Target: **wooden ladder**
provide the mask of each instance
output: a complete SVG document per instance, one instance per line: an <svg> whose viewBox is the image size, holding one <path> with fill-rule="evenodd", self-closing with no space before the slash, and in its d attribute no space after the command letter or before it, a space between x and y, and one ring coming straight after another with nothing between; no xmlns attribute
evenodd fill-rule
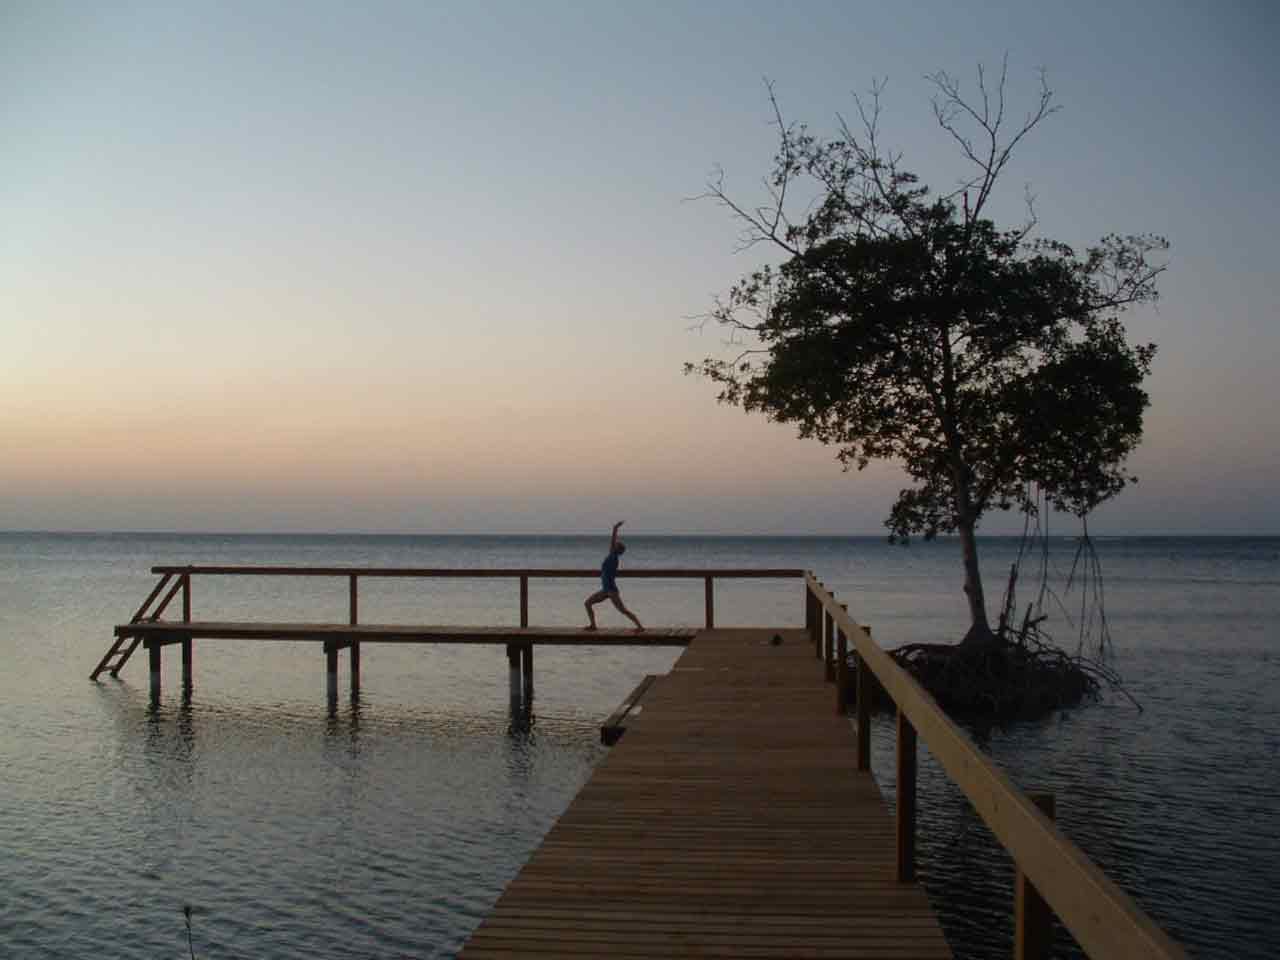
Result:
<svg viewBox="0 0 1280 960"><path fill-rule="evenodd" d="M107 671L113 678L118 676L120 670L130 658L141 642L141 636L118 635L89 676L95 682L102 672ZM178 576L169 591L154 612L148 614L148 610L154 600L175 575L171 572L164 574L143 603L132 617L130 623L158 620L179 589L189 588L189 573Z"/></svg>

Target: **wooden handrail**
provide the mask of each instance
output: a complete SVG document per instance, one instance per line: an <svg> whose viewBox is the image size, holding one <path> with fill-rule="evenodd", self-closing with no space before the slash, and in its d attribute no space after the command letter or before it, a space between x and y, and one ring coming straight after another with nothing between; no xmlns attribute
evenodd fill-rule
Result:
<svg viewBox="0 0 1280 960"><path fill-rule="evenodd" d="M130 622L138 622L145 616L147 611L151 604L167 584L172 577L174 573L166 573L157 583L132 617Z"/></svg>
<svg viewBox="0 0 1280 960"><path fill-rule="evenodd" d="M349 618L351 625L358 622L358 581L362 578L426 578L517 579L519 584L519 615L521 627L529 627L529 580L534 579L594 579L600 576L599 569L515 568L448 568L259 566L236 565L160 565L152 567L152 572L165 576L148 601L148 605L164 583L175 575L179 578L152 618L157 619L178 590L182 589L184 597L184 619L190 620L190 584L192 575L282 576L301 577L344 577L349 579ZM795 568L650 568L618 571L616 576L634 579L702 579L704 584L705 623L708 630L714 626L714 599L713 580L718 579L801 579L807 574L804 570Z"/></svg>
<svg viewBox="0 0 1280 960"><path fill-rule="evenodd" d="M176 595L188 581L185 576L179 576L170 588L156 609L149 615L148 619L154 620L158 620Z"/></svg>
<svg viewBox="0 0 1280 960"><path fill-rule="evenodd" d="M161 565L150 568L155 574L309 576L407 577L428 578L479 578L496 579L514 577L579 579L599 577L599 568L432 568L354 567L250 566L235 565L183 566ZM655 579L702 579L710 576L717 579L768 579L803 578L806 572L797 568L647 568L617 571L617 577Z"/></svg>
<svg viewBox="0 0 1280 960"><path fill-rule="evenodd" d="M832 623L852 640L862 666L871 671L952 781L965 793L972 805L1029 880L1089 956L1102 960L1140 958L1186 958L1186 952L1043 814L940 708L934 699L873 640L868 629L856 623L812 573L805 572L806 589ZM860 713L865 706L865 670L859 670ZM914 735L903 739L914 745Z"/></svg>

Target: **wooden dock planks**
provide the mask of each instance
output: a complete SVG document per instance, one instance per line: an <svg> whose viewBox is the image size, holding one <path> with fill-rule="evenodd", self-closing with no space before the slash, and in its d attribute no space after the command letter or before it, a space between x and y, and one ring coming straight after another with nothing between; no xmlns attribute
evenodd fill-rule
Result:
<svg viewBox="0 0 1280 960"><path fill-rule="evenodd" d="M628 733L604 760L462 951L467 960L524 956L826 958L940 959L952 955L923 892L917 885L894 883L895 828L871 774L856 772L855 742L848 721L833 712L835 694L802 631L726 629L700 632L669 674L658 679L644 696L644 711L628 720Z"/></svg>

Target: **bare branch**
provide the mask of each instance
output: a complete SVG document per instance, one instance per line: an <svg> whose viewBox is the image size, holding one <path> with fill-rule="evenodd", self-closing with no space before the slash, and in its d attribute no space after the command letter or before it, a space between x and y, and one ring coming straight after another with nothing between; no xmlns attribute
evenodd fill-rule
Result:
<svg viewBox="0 0 1280 960"><path fill-rule="evenodd" d="M1024 202L1026 209L1026 220L1021 228L1016 233L1016 238L1019 243L1023 242L1034 229L1038 222L1038 218L1035 209L1036 196L1031 190L1030 184L1024 184Z"/></svg>
<svg viewBox="0 0 1280 960"><path fill-rule="evenodd" d="M979 219L997 179L1020 141L1045 118L1060 109L1052 103L1053 94L1048 86L1045 71L1040 69L1041 90L1037 106L1028 113L1019 127L1006 141L1002 141L1002 128L1005 122L1008 54L1003 59L998 85L994 91L988 88L984 67L979 63L977 72L980 107L967 101L961 91L959 82L943 70L926 77L938 90L932 101L936 123L959 145L963 155L978 168L978 172L961 186L957 193L976 188L976 192L968 213L968 222ZM983 145L981 149L961 130L960 119L965 118L980 129ZM995 99L994 114L992 104Z"/></svg>

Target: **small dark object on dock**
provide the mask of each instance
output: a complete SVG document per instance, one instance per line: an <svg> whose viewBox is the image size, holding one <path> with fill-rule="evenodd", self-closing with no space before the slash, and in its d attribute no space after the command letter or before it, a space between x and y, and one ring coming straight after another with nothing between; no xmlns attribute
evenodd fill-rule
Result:
<svg viewBox="0 0 1280 960"><path fill-rule="evenodd" d="M771 644L775 646L781 645L783 641L781 634L775 633L771 639Z"/></svg>
<svg viewBox="0 0 1280 960"><path fill-rule="evenodd" d="M633 712L639 713L639 702L658 677L655 675L646 675L633 691L601 726L601 743L606 746L612 746L620 739L626 729L623 724L629 714Z"/></svg>

